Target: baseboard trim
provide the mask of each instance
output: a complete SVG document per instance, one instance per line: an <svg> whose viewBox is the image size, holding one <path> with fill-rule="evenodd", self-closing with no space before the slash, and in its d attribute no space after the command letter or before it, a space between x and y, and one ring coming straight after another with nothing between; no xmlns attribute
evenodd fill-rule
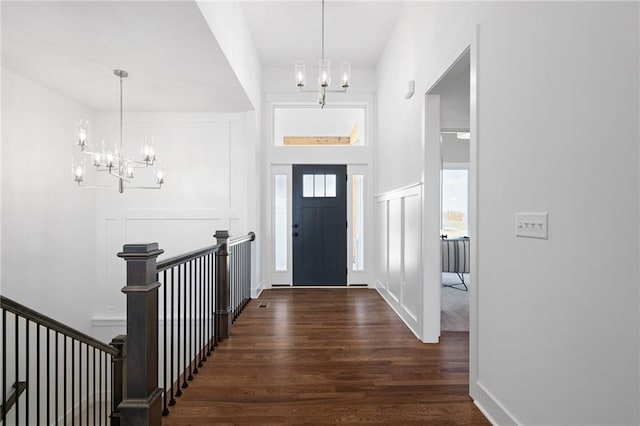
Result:
<svg viewBox="0 0 640 426"><path fill-rule="evenodd" d="M251 294L252 299L255 299L259 297L264 289L263 282L261 281L256 287L251 289L251 290L252 296Z"/></svg>
<svg viewBox="0 0 640 426"><path fill-rule="evenodd" d="M480 382L476 381L471 388L471 396L474 401L474 403L486 418L490 421L492 425L518 425L523 423L518 422L512 414L494 397L492 393L485 388Z"/></svg>

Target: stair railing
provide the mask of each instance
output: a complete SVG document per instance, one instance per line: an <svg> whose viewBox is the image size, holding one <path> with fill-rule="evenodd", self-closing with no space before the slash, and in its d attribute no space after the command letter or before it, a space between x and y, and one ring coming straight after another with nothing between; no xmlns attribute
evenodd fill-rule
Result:
<svg viewBox="0 0 640 426"><path fill-rule="evenodd" d="M157 425L161 423L160 415L169 415L169 407L173 406L212 354L217 343L230 336L232 324L251 298L251 242L256 239L253 232L239 238L231 239L227 231L216 231L217 244L158 262L157 258L162 252L157 243L125 245L118 255L127 261L127 286L122 290L127 296L127 336L129 341L126 360L126 397L119 406L118 413L124 424Z"/></svg>
<svg viewBox="0 0 640 426"><path fill-rule="evenodd" d="M0 307L2 314L2 404L0 410L0 420L5 424L66 424L107 425L121 396L114 385L114 371L120 371L126 338L119 335L108 345L47 316L33 310L4 296L0 296Z"/></svg>

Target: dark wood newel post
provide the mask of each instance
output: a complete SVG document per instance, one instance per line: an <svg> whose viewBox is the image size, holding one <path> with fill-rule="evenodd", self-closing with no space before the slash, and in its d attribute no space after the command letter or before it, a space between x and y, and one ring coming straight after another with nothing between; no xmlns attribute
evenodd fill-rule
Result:
<svg viewBox="0 0 640 426"><path fill-rule="evenodd" d="M119 405L125 397L126 375L126 369L125 365L126 355L126 345L127 335L118 335L112 339L110 346L112 346L118 350L118 356L113 358L113 411L111 415L110 424L112 426L120 426L121 424Z"/></svg>
<svg viewBox="0 0 640 426"><path fill-rule="evenodd" d="M217 240L217 244L221 246L216 253L216 313L218 329L215 337L217 341L228 338L230 334L233 318L230 297L229 264L228 241L230 236L227 230L217 230L214 236Z"/></svg>
<svg viewBox="0 0 640 426"><path fill-rule="evenodd" d="M118 253L118 257L124 258L127 263L127 271L126 286L121 290L127 295L127 354L125 362L127 375L125 397L119 406L121 426L161 426L161 399L162 391L158 386L158 288L160 284L156 278L156 259L164 251L158 248L157 242L148 244L128 244L123 246L123 252Z"/></svg>

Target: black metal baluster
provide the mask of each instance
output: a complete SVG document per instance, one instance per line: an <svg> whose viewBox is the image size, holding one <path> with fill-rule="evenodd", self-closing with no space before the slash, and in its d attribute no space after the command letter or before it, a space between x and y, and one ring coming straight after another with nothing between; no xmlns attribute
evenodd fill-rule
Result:
<svg viewBox="0 0 640 426"><path fill-rule="evenodd" d="M245 307L247 303L249 303L250 297L251 285L250 287L251 279L251 263L250 258L251 242L245 244L245 303Z"/></svg>
<svg viewBox="0 0 640 426"><path fill-rule="evenodd" d="M189 374L188 379L189 381L193 380L192 368L193 354L192 350L193 348L193 290L194 286L193 282L193 278L194 262L190 260L189 277L189 284L190 314L189 337L188 343L189 347Z"/></svg>
<svg viewBox="0 0 640 426"><path fill-rule="evenodd" d="M82 342L79 342L78 349L78 354L79 358L78 365L78 385L79 383L78 391L79 405L78 403L79 414L78 412L79 425L82 426L82 364Z"/></svg>
<svg viewBox="0 0 640 426"><path fill-rule="evenodd" d="M86 402L85 406L86 410L86 422L87 426L91 423L89 422L90 418L89 401L90 373L89 350L89 345L85 345L86 365L86 393L85 398Z"/></svg>
<svg viewBox="0 0 640 426"><path fill-rule="evenodd" d="M193 374L198 374L198 344L197 346L198 338L198 323L197 319L198 303L198 274L199 260L197 257L194 261L195 265L195 274L194 281L192 284L192 327L193 333L195 336L192 335L192 347L194 347L194 356L193 361L194 367ZM196 315L193 315L194 304L195 306L195 311Z"/></svg>
<svg viewBox="0 0 640 426"><path fill-rule="evenodd" d="M163 273L163 284L164 297L163 301L164 307L164 347L163 369L164 375L164 385L163 389L164 393L164 402L163 415L165 416L169 414L169 411L167 407L167 324L168 320L167 315L167 273L166 269Z"/></svg>
<svg viewBox="0 0 640 426"><path fill-rule="evenodd" d="M40 348L41 344L40 339L40 324L37 324L36 327L36 408L36 424L40 424L40 406L41 398L40 394L41 388L41 369Z"/></svg>
<svg viewBox="0 0 640 426"><path fill-rule="evenodd" d="M213 315L214 319L214 349L218 344L220 340L220 328L219 319L217 313L217 306L219 294L219 285L217 277L217 273L218 263L214 257L214 266L213 289L213 294L214 300L212 309L214 313Z"/></svg>
<svg viewBox="0 0 640 426"><path fill-rule="evenodd" d="M211 335L210 306L210 297L209 278L210 268L209 270L210 261L209 259L211 255L210 254L206 256L206 260L205 265L206 265L205 280L205 291L206 295L205 300L206 330L206 360L210 356L211 344Z"/></svg>
<svg viewBox="0 0 640 426"><path fill-rule="evenodd" d="M245 252L244 260L245 264L244 271L245 269L245 282L244 286L245 290L245 295L243 309L250 300L250 278L251 270L250 272L251 265L249 251L251 247L251 242L246 243L244 252Z"/></svg>
<svg viewBox="0 0 640 426"><path fill-rule="evenodd" d="M231 292L231 296L229 299L231 303L231 323L233 324L236 320L236 275L235 266L236 258L234 254L236 250L235 247L229 246L229 288Z"/></svg>
<svg viewBox="0 0 640 426"><path fill-rule="evenodd" d="M2 367L2 402L3 400L2 409L2 418L6 420L6 405L5 401L7 401L6 391L7 387L6 374L7 347L6 337L7 333L6 327L7 319L6 310L2 309L2 316L3 319L2 324Z"/></svg>
<svg viewBox="0 0 640 426"><path fill-rule="evenodd" d="M25 391L26 395L25 400L25 424L29 425L29 396L30 390L28 386L29 382L29 367L30 363L29 336L29 319L25 319L25 334L26 344L25 353L26 357L25 364L25 380L27 384L27 388Z"/></svg>
<svg viewBox="0 0 640 426"><path fill-rule="evenodd" d="M183 335L183 361L182 365L183 371L183 381L182 388L188 388L187 377L187 370L186 366L187 356L187 316L188 312L187 303L187 291L188 287L187 280L187 271L188 265L186 262L183 269L184 293L183 307L184 309Z"/></svg>
<svg viewBox="0 0 640 426"><path fill-rule="evenodd" d="M67 337L63 334L63 419L65 426L67 423Z"/></svg>
<svg viewBox="0 0 640 426"><path fill-rule="evenodd" d="M240 314L241 309L242 305L242 281L243 277L242 274L242 257L241 255L242 245L236 246L235 254L236 260L235 264L236 272L236 288L237 292L236 303L236 308L235 319L237 319Z"/></svg>
<svg viewBox="0 0 640 426"><path fill-rule="evenodd" d="M102 353L101 350L98 354L98 390L101 391L102 387L102 371L101 367L102 361ZM99 425L102 425L102 405L100 400L98 400L98 413Z"/></svg>
<svg viewBox="0 0 640 426"><path fill-rule="evenodd" d="M215 263L214 265L215 254L211 253L209 260L209 311L210 335L211 339L209 347L209 357L215 348L215 326L214 322L215 314L215 287L214 283L215 279Z"/></svg>
<svg viewBox="0 0 640 426"><path fill-rule="evenodd" d="M58 333L56 330L55 335L55 361L54 359L55 365L55 405L54 421L57 425L59 418L59 372L59 344Z"/></svg>
<svg viewBox="0 0 640 426"><path fill-rule="evenodd" d="M104 353L104 390L103 394L104 404L104 415L105 425L107 424L109 412L108 411L108 403L107 399L108 389L108 380L107 378L111 376L108 373L108 359L109 355L106 353Z"/></svg>
<svg viewBox="0 0 640 426"><path fill-rule="evenodd" d="M71 420L72 424L75 424L75 340L71 337L71 406L72 410L71 415ZM66 364L66 358L65 361Z"/></svg>
<svg viewBox="0 0 640 426"><path fill-rule="evenodd" d="M50 389L51 391L50 382L50 338L51 330L47 327L46 350L46 382L47 386L46 387L47 391L46 410L46 419L48 425L50 422Z"/></svg>
<svg viewBox="0 0 640 426"><path fill-rule="evenodd" d="M246 264L245 253L246 243L243 243L240 248L240 269L242 277L240 283L241 288L240 290L241 294L240 301L240 313L243 311L245 302L245 293L246 271Z"/></svg>
<svg viewBox="0 0 640 426"><path fill-rule="evenodd" d="M211 323L213 340L212 344L211 351L214 351L217 344L217 337L218 335L216 317L215 313L216 305L216 275L215 254L212 254L210 260L210 269L211 273L210 278L210 286L211 290L210 295L210 303Z"/></svg>
<svg viewBox="0 0 640 426"><path fill-rule="evenodd" d="M229 299L231 302L231 323L233 324L236 320L236 275L235 266L236 258L234 254L236 250L235 247L229 246L229 288L231 292L231 296Z"/></svg>
<svg viewBox="0 0 640 426"><path fill-rule="evenodd" d="M199 268L197 269L198 281L198 294L196 306L196 312L199 319L197 323L196 356L198 360L197 368L201 368L203 366L202 361L202 354L203 356L202 347L203 337L202 326L203 322L202 307L202 278L203 260L203 256L198 259L199 264Z"/></svg>
<svg viewBox="0 0 640 426"><path fill-rule="evenodd" d="M97 424L96 422L97 416L96 418L97 411L98 413L96 402L97 395L96 388L96 349L97 348L93 347L93 365L92 363L93 369L93 425Z"/></svg>
<svg viewBox="0 0 640 426"><path fill-rule="evenodd" d="M180 329L181 301L181 290L183 279L181 279L181 270L183 271L182 278L184 278L184 269L181 264L178 267L178 278L177 295L178 293L177 302L177 321L176 325L177 329L177 339L176 343L177 347L177 389L175 395L179 397L182 393L180 383L180 371L181 373L180 364L180 333Z"/></svg>
<svg viewBox="0 0 640 426"><path fill-rule="evenodd" d="M174 392L174 330L175 326L174 315L174 300L175 288L174 273L175 267L171 269L171 333L170 331L171 339L171 354L170 369L171 391L169 405L171 406L175 405Z"/></svg>
<svg viewBox="0 0 640 426"><path fill-rule="evenodd" d="M208 278L207 274L208 270L208 255L203 256L203 272L204 276L203 281L203 301L202 306L203 318L202 316L203 324L203 350L202 348L203 356L203 361L207 361L209 344L208 343L209 339L208 326L209 323L208 318L208 291L207 282Z"/></svg>
<svg viewBox="0 0 640 426"><path fill-rule="evenodd" d="M204 272L206 268L206 256L202 256L200 259L200 301L198 306L200 307L200 320L199 324L200 336L199 346L200 360L199 366L202 367L203 363L206 359L205 350L206 346L205 339L205 328L206 324L205 319L205 312L204 308L206 299L205 293L204 278L205 280Z"/></svg>
<svg viewBox="0 0 640 426"><path fill-rule="evenodd" d="M240 284L241 280L240 265L240 259L239 250L240 246L236 246L234 250L234 256L235 260L234 264L235 272L234 270L235 280L235 308L234 323L237 318L239 314L240 300Z"/></svg>
<svg viewBox="0 0 640 426"><path fill-rule="evenodd" d="M15 315L14 329L15 337L14 335L15 345L15 381L17 385L19 378L19 326L18 328L19 321L19 317ZM19 398L16 398L15 407L15 422L17 426L19 423ZM7 404L4 401L3 404Z"/></svg>
<svg viewBox="0 0 640 426"><path fill-rule="evenodd" d="M235 303L236 311L234 317L234 321L236 320L240 313L242 299L241 298L242 269L241 268L241 245L236 246L234 251L235 263L236 288L236 296Z"/></svg>

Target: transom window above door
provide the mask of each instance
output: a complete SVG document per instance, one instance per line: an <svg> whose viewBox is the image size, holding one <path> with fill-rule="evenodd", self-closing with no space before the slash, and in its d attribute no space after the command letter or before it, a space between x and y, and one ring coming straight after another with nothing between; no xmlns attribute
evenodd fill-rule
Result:
<svg viewBox="0 0 640 426"><path fill-rule="evenodd" d="M366 146L366 108L362 106L338 106L321 108L313 107L276 106L273 110L273 145L290 147L311 146Z"/></svg>
<svg viewBox="0 0 640 426"><path fill-rule="evenodd" d="M303 174L303 198L320 197L336 197L336 174Z"/></svg>

